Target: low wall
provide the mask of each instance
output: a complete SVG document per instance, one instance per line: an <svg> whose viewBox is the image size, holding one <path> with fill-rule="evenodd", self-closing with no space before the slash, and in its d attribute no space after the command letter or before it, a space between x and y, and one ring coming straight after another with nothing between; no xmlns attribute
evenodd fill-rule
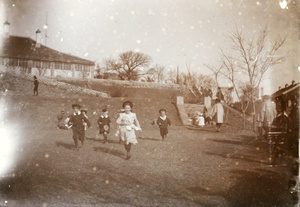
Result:
<svg viewBox="0 0 300 207"><path fill-rule="evenodd" d="M98 91L84 88L70 84L58 81L54 78L42 76L37 76L39 82L48 85L57 86L57 87L66 89L68 91L74 92L91 95L100 97L107 98L109 97L107 93L105 93ZM26 73L20 71L20 70L13 68L15 69L11 69L7 67L3 66L1 66L0 69L0 71L4 72L16 77L32 81L33 79L33 75Z"/></svg>
<svg viewBox="0 0 300 207"><path fill-rule="evenodd" d="M87 80L72 78L60 77L56 77L56 80L61 81L85 81L91 83L98 83L102 85L108 85L106 86L115 85L121 85L128 88L145 88L164 89L171 89L182 90L180 91L186 90L186 87L184 86L179 85L175 84L165 84L150 82L129 81L125 80L118 80L98 79L85 79Z"/></svg>

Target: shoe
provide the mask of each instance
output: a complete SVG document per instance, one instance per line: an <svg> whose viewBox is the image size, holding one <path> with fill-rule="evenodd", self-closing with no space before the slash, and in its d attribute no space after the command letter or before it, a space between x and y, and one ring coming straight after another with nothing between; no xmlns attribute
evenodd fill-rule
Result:
<svg viewBox="0 0 300 207"><path fill-rule="evenodd" d="M127 155L129 156L126 156L126 160L129 160L131 157L131 155Z"/></svg>

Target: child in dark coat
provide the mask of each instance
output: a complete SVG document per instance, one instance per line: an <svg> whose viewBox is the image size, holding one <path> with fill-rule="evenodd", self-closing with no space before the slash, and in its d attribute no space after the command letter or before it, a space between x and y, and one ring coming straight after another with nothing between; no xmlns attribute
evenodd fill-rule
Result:
<svg viewBox="0 0 300 207"><path fill-rule="evenodd" d="M167 137L168 131L168 126L172 125L171 124L171 121L169 119L166 115L166 110L164 109L160 109L159 111L160 115L157 120L158 121L156 121L159 126L160 130L160 133L162 137L162 141L165 141L163 140Z"/></svg>
<svg viewBox="0 0 300 207"><path fill-rule="evenodd" d="M33 96L38 96L38 89L39 81L38 81L36 76L32 77L34 78L34 83Z"/></svg>
<svg viewBox="0 0 300 207"><path fill-rule="evenodd" d="M99 134L103 134L104 139L103 143L106 143L107 141L107 135L109 134L110 130L110 125L111 121L108 115L108 111L107 109L103 109L102 111L103 113L99 118L97 122L98 122L99 128Z"/></svg>
<svg viewBox="0 0 300 207"><path fill-rule="evenodd" d="M73 138L75 145L75 146L78 151L78 140L80 140L83 146L84 143L85 137L85 129L84 122L87 123L88 127L90 127L90 123L88 119L83 114L80 110L81 106L77 104L73 104L72 107L74 109L74 113L72 114L68 123L68 125L72 127L73 133Z"/></svg>

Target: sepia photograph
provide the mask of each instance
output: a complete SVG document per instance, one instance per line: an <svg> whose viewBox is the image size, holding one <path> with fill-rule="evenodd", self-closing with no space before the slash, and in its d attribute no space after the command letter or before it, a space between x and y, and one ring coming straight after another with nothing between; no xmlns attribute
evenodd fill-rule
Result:
<svg viewBox="0 0 300 207"><path fill-rule="evenodd" d="M300 0L86 0L0 0L0 105L0 207L127 207L131 206L148 207L183 206L216 207L300 207L299 149L300 23Z"/></svg>

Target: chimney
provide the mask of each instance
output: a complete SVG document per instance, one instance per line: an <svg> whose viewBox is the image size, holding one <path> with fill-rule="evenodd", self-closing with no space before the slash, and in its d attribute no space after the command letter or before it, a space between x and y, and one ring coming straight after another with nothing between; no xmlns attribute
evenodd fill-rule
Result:
<svg viewBox="0 0 300 207"><path fill-rule="evenodd" d="M264 95L264 89L265 88L261 87L261 96L260 94L261 100Z"/></svg>
<svg viewBox="0 0 300 207"><path fill-rule="evenodd" d="M41 45L41 31L38 29L36 32L36 48L39 48Z"/></svg>
<svg viewBox="0 0 300 207"><path fill-rule="evenodd" d="M4 34L7 39L9 37L9 33L10 23L7 21L5 21L4 26Z"/></svg>

